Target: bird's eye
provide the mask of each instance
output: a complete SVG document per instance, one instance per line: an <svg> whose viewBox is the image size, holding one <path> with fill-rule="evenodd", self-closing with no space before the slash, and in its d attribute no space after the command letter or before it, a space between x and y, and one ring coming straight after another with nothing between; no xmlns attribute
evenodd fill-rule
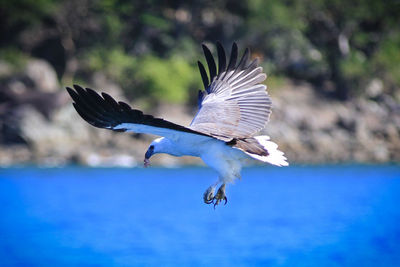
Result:
<svg viewBox="0 0 400 267"><path fill-rule="evenodd" d="M154 145L152 145L148 148L152 150L154 149Z"/></svg>

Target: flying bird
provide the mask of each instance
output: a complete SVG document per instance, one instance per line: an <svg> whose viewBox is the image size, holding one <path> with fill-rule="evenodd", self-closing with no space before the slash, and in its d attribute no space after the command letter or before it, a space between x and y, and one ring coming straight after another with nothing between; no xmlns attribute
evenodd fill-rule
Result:
<svg viewBox="0 0 400 267"><path fill-rule="evenodd" d="M74 89L67 87L68 92L74 101L73 105L80 116L90 124L96 127L122 132L147 133L162 136L153 141L145 154L144 162L145 168L149 165L151 156L158 153L164 153L179 157L186 155L199 157L210 167L218 173L218 180L207 189L203 196L204 202L215 206L222 202L227 203L226 190L226 184L231 183L240 177L241 168L250 158L278 166L288 166L287 159L274 142L266 135L257 135L265 126L269 119L271 112L271 101L263 82L267 76L258 64L258 59L250 60L250 52L247 48L239 60L238 55L238 47L234 42L228 59L222 45L217 43L218 68L210 49L206 46L202 45L203 50L208 67L208 74L202 62L198 61L198 66L204 86L204 90L200 90L198 96L198 111L190 125L186 127L163 119L144 114L139 110L133 109L127 104L121 101L118 102L105 92L100 94L89 88L84 89L78 85L73 85Z"/></svg>

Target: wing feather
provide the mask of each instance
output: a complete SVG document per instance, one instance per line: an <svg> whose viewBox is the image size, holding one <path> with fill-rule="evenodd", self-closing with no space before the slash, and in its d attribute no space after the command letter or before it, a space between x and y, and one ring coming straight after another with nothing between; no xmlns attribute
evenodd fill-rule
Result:
<svg viewBox="0 0 400 267"><path fill-rule="evenodd" d="M202 78L203 84L205 89L207 90L209 83L208 77L205 69L203 64L202 63L198 61L198 65L200 73Z"/></svg>
<svg viewBox="0 0 400 267"><path fill-rule="evenodd" d="M218 61L218 72L220 72L225 71L226 65L226 57L224 49L219 41L218 43L217 41L217 45Z"/></svg>
<svg viewBox="0 0 400 267"><path fill-rule="evenodd" d="M202 46L209 70L210 77L215 77L216 75L216 65L213 57L210 50L209 50L207 46L203 45Z"/></svg>
<svg viewBox="0 0 400 267"><path fill-rule="evenodd" d="M230 71L235 69L236 62L237 60L238 52L238 48L236 43L234 42L232 46L230 58L229 63L227 69L227 73L229 72L230 74Z"/></svg>
<svg viewBox="0 0 400 267"><path fill-rule="evenodd" d="M199 67L203 82L208 81L205 92L203 92L198 112L190 126L191 129L202 132L222 140L227 141L237 138L246 138L251 137L264 128L269 118L271 111L271 102L266 90L266 86L262 83L267 77L262 68L258 66L258 60L256 59L248 63L250 56L249 48L245 50L237 65L238 53L237 43L233 43L228 64L226 67L226 59L225 52L221 44L217 42L218 64L218 73L215 72L215 62L209 49L203 44L203 49L209 69L210 78L208 77L203 65L199 62Z"/></svg>
<svg viewBox="0 0 400 267"><path fill-rule="evenodd" d="M142 111L133 109L126 103L121 101L117 102L110 95L103 93L100 95L91 89L88 88L84 89L78 85L74 85L74 89L67 87L67 90L74 102L73 105L76 110L81 117L90 124L99 128L104 128L116 131L133 131L139 133L149 133L173 139L178 139L181 137L189 135L194 136L197 138L212 138L209 135L159 118L144 114Z"/></svg>

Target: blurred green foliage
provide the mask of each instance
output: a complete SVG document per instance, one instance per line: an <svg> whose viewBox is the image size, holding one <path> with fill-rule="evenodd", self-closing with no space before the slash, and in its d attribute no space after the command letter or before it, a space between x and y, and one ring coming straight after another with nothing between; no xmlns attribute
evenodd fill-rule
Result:
<svg viewBox="0 0 400 267"><path fill-rule="evenodd" d="M188 94L189 90L199 89L201 85L201 81L197 76L197 70L194 65L190 65L185 59L179 56L174 56L166 58L162 58L149 55L134 57L126 53L120 48L115 48L111 50L104 49L103 47L99 47L88 52L86 61L88 68L92 71L102 71L111 79L120 83L123 87L128 95L134 97L139 95L149 101L163 100L172 103L185 103L188 99Z"/></svg>
<svg viewBox="0 0 400 267"><path fill-rule="evenodd" d="M337 0L257 0L175 1L85 0L16 0L12 1L0 0L0 58L18 65L26 55L46 59L55 67L61 81L68 81L68 76L80 80L89 80L93 72L103 72L133 97L156 101L161 100L176 103L185 102L201 85L200 76L196 69L196 60L203 59L200 46L202 42L213 43L218 40L228 47L236 40L241 50L246 46L251 48L255 56L262 57L262 63L269 75L279 77L275 81L284 81L284 77L312 83L317 91L332 92L331 84L335 84L332 97L344 100L364 93L365 87L374 78L382 79L386 93L392 93L400 87L400 2L395 0L357 0L353 1ZM78 61L78 67L74 68L72 63Z"/></svg>
<svg viewBox="0 0 400 267"><path fill-rule="evenodd" d="M8 63L14 68L14 71L18 71L22 70L30 56L13 47L5 47L1 49L0 50L0 59L4 60Z"/></svg>
<svg viewBox="0 0 400 267"><path fill-rule="evenodd" d="M400 84L400 31L395 33L387 38L381 43L374 56L371 60L373 63L372 65L374 66L373 73L378 73L387 81L389 81L398 87Z"/></svg>
<svg viewBox="0 0 400 267"><path fill-rule="evenodd" d="M143 58L140 58L138 62L138 67L136 72L136 76L140 82L144 85L143 88L147 88L150 96L156 99L162 99L172 103L183 103L187 101L188 93L188 89L192 89L201 88L200 79L197 79L197 71L195 68L188 64L186 60L178 56L165 59L163 59L149 55Z"/></svg>

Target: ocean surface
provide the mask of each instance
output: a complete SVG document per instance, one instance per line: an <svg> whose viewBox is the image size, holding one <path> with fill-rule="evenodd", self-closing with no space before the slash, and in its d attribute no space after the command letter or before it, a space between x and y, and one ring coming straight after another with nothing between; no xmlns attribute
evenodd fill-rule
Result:
<svg viewBox="0 0 400 267"><path fill-rule="evenodd" d="M20 168L0 169L0 266L376 266L400 266L400 165L377 166L346 165L342 166L255 167L243 170L241 180L227 187L228 205L213 207L202 202L203 193L216 179L216 173L206 168L95 169L76 167L47 169L39 168Z"/></svg>

